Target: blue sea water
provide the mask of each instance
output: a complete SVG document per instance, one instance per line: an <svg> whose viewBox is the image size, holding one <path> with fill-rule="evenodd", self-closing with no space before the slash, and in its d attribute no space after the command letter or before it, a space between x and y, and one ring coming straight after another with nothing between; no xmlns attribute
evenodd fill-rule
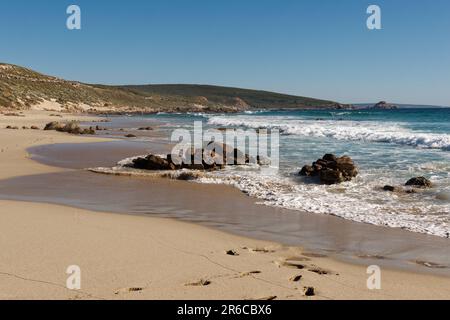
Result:
<svg viewBox="0 0 450 320"><path fill-rule="evenodd" d="M194 121L202 121L207 128L230 127L280 129L280 169L275 173L268 174L257 168L234 168L208 174L197 180L203 183L219 183L230 184L255 197L263 204L282 207L297 210L318 214L329 214L356 221L405 229L449 238L450 230L450 108L403 108L395 110L378 110L372 109L346 110L273 111L232 114L162 114L148 116L159 122L167 132L177 128L192 129ZM351 156L359 168L360 173L354 181L332 186L326 186L313 183L307 178L297 176L302 166L322 157L326 153ZM425 176L433 182L434 188L413 193L390 193L381 190L384 185L403 186L408 179L416 176Z"/></svg>

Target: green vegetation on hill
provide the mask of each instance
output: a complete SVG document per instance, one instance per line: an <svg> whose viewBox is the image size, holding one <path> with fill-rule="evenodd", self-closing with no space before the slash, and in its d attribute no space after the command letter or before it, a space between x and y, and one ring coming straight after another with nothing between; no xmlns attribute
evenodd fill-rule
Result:
<svg viewBox="0 0 450 320"><path fill-rule="evenodd" d="M256 109L290 109L313 108L330 108L343 107L335 102L263 91L224 87L204 85L190 85L184 84L160 85L111 86L86 84L78 82L65 80L41 74L22 67L0 63L0 108L17 109L26 109L49 101L60 106L63 110L72 111L105 112L181 112L185 111L224 112L231 112Z"/></svg>
<svg viewBox="0 0 450 320"><path fill-rule="evenodd" d="M150 85L124 86L120 88L126 88L138 94L149 95L157 95L174 96L199 103L204 102L208 102L213 105L234 105L242 107L263 109L276 108L312 108L329 107L336 104L335 102L310 98L257 90L205 85L177 84L170 84L168 85Z"/></svg>

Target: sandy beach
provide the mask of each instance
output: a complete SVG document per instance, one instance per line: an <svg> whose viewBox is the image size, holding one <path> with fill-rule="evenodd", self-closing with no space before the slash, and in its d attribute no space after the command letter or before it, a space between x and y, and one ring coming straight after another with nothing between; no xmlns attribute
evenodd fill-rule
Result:
<svg viewBox="0 0 450 320"><path fill-rule="evenodd" d="M292 246L275 242L257 240L178 220L114 213L107 210L102 212L40 202L0 200L0 299L450 299L450 278L432 274L418 273L382 267L381 290L368 290L367 285L367 265L346 263L304 250L299 246ZM51 112L37 111L24 112L22 116L0 116L0 180L36 175L57 174L77 174L75 169L49 166L30 159L27 149L34 146L64 143L90 143L109 141L100 137L77 136L53 131L22 129L34 125L43 128L47 122L79 119L87 121L86 117L64 114L60 117L50 116ZM66 289L66 268L74 264L81 268L81 290ZM316 295L308 297L304 294L304 287L313 287ZM179 192L190 186L186 184L174 184ZM18 126L18 130L5 129L7 125Z"/></svg>

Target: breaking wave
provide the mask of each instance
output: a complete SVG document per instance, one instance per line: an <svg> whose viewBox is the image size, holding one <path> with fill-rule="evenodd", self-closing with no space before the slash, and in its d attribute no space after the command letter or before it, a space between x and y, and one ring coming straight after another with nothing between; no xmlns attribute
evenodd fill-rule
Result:
<svg viewBox="0 0 450 320"><path fill-rule="evenodd" d="M323 137L349 141L362 141L382 143L389 143L427 149L440 149L446 151L450 151L450 134L440 134L414 131L399 123L387 123L363 121L351 121L319 120L315 121L307 120L302 120L286 117L272 117L268 118L262 117L238 116L234 117L220 116L215 116L208 119L209 125L216 125L233 127L264 128L278 129L282 134L291 135L296 135L310 137Z"/></svg>

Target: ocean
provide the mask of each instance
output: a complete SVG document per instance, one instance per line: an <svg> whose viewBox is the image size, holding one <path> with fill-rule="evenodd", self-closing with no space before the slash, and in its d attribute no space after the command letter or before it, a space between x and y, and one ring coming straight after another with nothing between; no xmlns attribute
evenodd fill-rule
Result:
<svg viewBox="0 0 450 320"><path fill-rule="evenodd" d="M315 214L333 215L354 221L408 230L443 237L450 236L450 108L405 108L394 110L377 110L373 109L351 110L264 111L233 114L161 114L144 116L160 123L162 129L168 133L177 128L192 129L194 121L202 121L206 128L230 127L235 128L268 128L280 130L280 167L278 171L266 171L254 166L229 167L197 178L196 182L233 185L249 195L258 199L260 204L291 209L292 214L299 211ZM311 163L327 153L332 153L338 156L349 155L359 167L359 176L349 182L331 186L321 185L297 174L303 165ZM394 193L381 190L385 185L402 186L409 178L423 175L434 183L434 187L414 193Z"/></svg>

